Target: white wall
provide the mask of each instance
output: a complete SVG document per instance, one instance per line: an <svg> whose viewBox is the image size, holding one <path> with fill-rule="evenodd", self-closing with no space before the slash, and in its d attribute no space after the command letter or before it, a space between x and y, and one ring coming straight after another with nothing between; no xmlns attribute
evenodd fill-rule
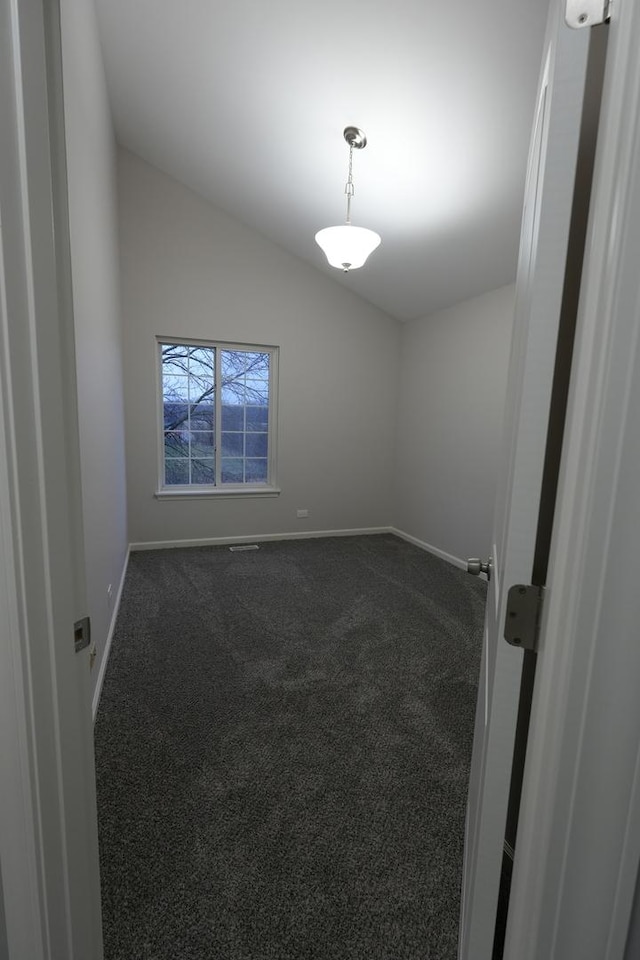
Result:
<svg viewBox="0 0 640 960"><path fill-rule="evenodd" d="M120 301L118 266L115 143L105 82L93 0L61 0L63 62L74 314L75 320L84 533L88 605L99 658L92 671L95 685L111 620L113 604L123 569L127 548ZM113 600L108 604L107 585L113 584Z"/></svg>
<svg viewBox="0 0 640 960"><path fill-rule="evenodd" d="M490 553L493 512L514 302L513 285L495 290L423 319L403 324L401 343L401 366L396 457L397 466L394 523L397 528L460 560L472 556L486 557Z"/></svg>
<svg viewBox="0 0 640 960"><path fill-rule="evenodd" d="M400 324L202 199L174 180L124 150L119 152L120 240L124 319L125 394L130 541L151 542L302 531L362 528L390 524ZM157 488L156 335L279 345L279 399L278 482L283 491L278 498L159 501L153 496ZM296 519L297 507L310 510L308 521Z"/></svg>

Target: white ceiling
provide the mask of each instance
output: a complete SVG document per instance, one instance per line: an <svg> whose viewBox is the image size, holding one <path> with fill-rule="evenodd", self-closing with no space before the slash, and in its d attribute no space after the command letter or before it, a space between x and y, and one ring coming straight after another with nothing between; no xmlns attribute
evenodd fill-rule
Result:
<svg viewBox="0 0 640 960"><path fill-rule="evenodd" d="M530 0L274 0L97 0L109 90L119 142L271 239L399 319L416 318L514 280L527 150L540 62L547 3ZM345 275L328 266L313 238L318 228L342 222L348 149L341 132L348 123L361 127L369 138L366 150L355 153L353 223L379 231L383 243L363 268Z"/></svg>

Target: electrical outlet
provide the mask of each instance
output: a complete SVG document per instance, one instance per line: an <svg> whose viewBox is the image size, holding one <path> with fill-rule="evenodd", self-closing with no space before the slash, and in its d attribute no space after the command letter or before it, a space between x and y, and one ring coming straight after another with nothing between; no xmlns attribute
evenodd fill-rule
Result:
<svg viewBox="0 0 640 960"><path fill-rule="evenodd" d="M296 511L297 518L305 518L309 517L309 510L307 509L297 509L297 513Z"/></svg>

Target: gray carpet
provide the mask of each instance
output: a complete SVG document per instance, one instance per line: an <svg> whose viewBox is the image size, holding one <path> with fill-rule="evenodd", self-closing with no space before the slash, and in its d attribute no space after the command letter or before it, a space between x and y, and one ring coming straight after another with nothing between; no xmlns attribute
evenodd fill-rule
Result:
<svg viewBox="0 0 640 960"><path fill-rule="evenodd" d="M456 960L464 821L485 594L484 584L392 535L265 543L258 551L233 553L224 546L134 553L131 558L95 730L100 842L106 960Z"/></svg>

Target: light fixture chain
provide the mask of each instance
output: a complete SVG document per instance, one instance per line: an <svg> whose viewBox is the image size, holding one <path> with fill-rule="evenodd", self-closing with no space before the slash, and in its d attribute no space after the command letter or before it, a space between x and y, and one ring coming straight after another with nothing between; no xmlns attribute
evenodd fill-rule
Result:
<svg viewBox="0 0 640 960"><path fill-rule="evenodd" d="M347 225L351 223L351 200L354 194L354 187L352 170L353 162L353 144L351 141L350 146L349 155L348 178L345 187L345 192L347 199L346 221Z"/></svg>

